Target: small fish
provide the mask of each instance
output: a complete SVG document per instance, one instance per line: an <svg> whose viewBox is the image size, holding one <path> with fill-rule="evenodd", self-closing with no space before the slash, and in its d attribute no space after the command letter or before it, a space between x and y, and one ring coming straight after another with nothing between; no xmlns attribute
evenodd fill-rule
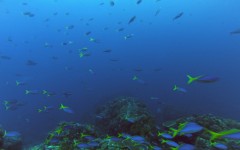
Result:
<svg viewBox="0 0 240 150"><path fill-rule="evenodd" d="M112 6L112 8L115 4L113 0L110 1L110 6Z"/></svg>
<svg viewBox="0 0 240 150"><path fill-rule="evenodd" d="M35 61L31 60L27 60L26 65L31 66L36 66L37 64Z"/></svg>
<svg viewBox="0 0 240 150"><path fill-rule="evenodd" d="M187 75L188 79L187 85L188 84L190 84L195 81L199 80L202 76L202 75L194 77L193 77L189 75Z"/></svg>
<svg viewBox="0 0 240 150"><path fill-rule="evenodd" d="M91 147L86 143L81 143L76 146L81 149L87 149Z"/></svg>
<svg viewBox="0 0 240 150"><path fill-rule="evenodd" d="M150 97L151 100L159 100L161 98L157 97Z"/></svg>
<svg viewBox="0 0 240 150"><path fill-rule="evenodd" d="M62 104L61 103L59 109L62 110L67 113L73 114L75 112L67 106L65 106Z"/></svg>
<svg viewBox="0 0 240 150"><path fill-rule="evenodd" d="M99 43L99 41L94 38L90 38L89 40L90 42Z"/></svg>
<svg viewBox="0 0 240 150"><path fill-rule="evenodd" d="M82 49L81 47L81 51L87 51L89 49L87 47L83 47Z"/></svg>
<svg viewBox="0 0 240 150"><path fill-rule="evenodd" d="M12 58L10 56L2 55L1 57L0 55L0 59L9 60Z"/></svg>
<svg viewBox="0 0 240 150"><path fill-rule="evenodd" d="M18 137L22 135L18 132L16 131L10 131L8 132L5 130L3 137Z"/></svg>
<svg viewBox="0 0 240 150"><path fill-rule="evenodd" d="M31 12L27 11L22 13L24 14L23 15L30 17L34 17L36 15Z"/></svg>
<svg viewBox="0 0 240 150"><path fill-rule="evenodd" d="M27 83L23 81L20 81L16 80L15 82L17 87L18 86L26 85Z"/></svg>
<svg viewBox="0 0 240 150"><path fill-rule="evenodd" d="M25 105L17 100L5 100L3 104L4 104L5 110L12 110L13 111L19 108L20 106L24 106Z"/></svg>
<svg viewBox="0 0 240 150"><path fill-rule="evenodd" d="M132 80L134 81L139 79L138 78L137 76L133 76Z"/></svg>
<svg viewBox="0 0 240 150"><path fill-rule="evenodd" d="M169 140L165 140L163 139L161 143L164 144L166 144L172 147L178 147L179 145L179 144L173 141Z"/></svg>
<svg viewBox="0 0 240 150"><path fill-rule="evenodd" d="M235 133L234 133L222 136L224 138L236 140L240 140L240 131Z"/></svg>
<svg viewBox="0 0 240 150"><path fill-rule="evenodd" d="M107 49L102 52L109 53L113 50L109 49Z"/></svg>
<svg viewBox="0 0 240 150"><path fill-rule="evenodd" d="M145 138L141 136L131 136L130 139L135 142L140 143L145 143Z"/></svg>
<svg viewBox="0 0 240 150"><path fill-rule="evenodd" d="M238 34L240 34L240 29L236 29L236 30L230 32L231 35Z"/></svg>
<svg viewBox="0 0 240 150"><path fill-rule="evenodd" d="M158 136L160 136L166 139L173 139L173 136L167 133L164 133L158 132Z"/></svg>
<svg viewBox="0 0 240 150"><path fill-rule="evenodd" d="M89 31L84 34L87 36L91 34L93 32Z"/></svg>
<svg viewBox="0 0 240 150"><path fill-rule="evenodd" d="M70 92L65 91L64 93L63 91L63 95L67 98L73 94Z"/></svg>
<svg viewBox="0 0 240 150"><path fill-rule="evenodd" d="M128 22L128 24L134 23L133 22L136 20L136 16L134 16L130 18Z"/></svg>
<svg viewBox="0 0 240 150"><path fill-rule="evenodd" d="M35 95L36 94L40 94L42 92L38 90L25 90L25 93L26 95L31 94Z"/></svg>
<svg viewBox="0 0 240 150"><path fill-rule="evenodd" d="M195 146L190 144L183 144L179 146L177 150L195 150Z"/></svg>
<svg viewBox="0 0 240 150"><path fill-rule="evenodd" d="M173 91L177 91L185 93L188 91L184 88L180 87L179 87L176 85L174 85Z"/></svg>
<svg viewBox="0 0 240 150"><path fill-rule="evenodd" d="M110 59L111 62L116 62L120 60L117 59Z"/></svg>
<svg viewBox="0 0 240 150"><path fill-rule="evenodd" d="M173 19L173 21L178 19L182 17L184 13L182 12L180 12L180 13L176 15Z"/></svg>
<svg viewBox="0 0 240 150"><path fill-rule="evenodd" d="M135 3L138 4L139 4L143 1L141 0L139 0Z"/></svg>
<svg viewBox="0 0 240 150"><path fill-rule="evenodd" d="M91 69L87 70L93 75L96 73Z"/></svg>
<svg viewBox="0 0 240 150"><path fill-rule="evenodd" d="M125 41L126 40L131 38L135 35L133 34L127 34L129 35L124 36Z"/></svg>
<svg viewBox="0 0 240 150"><path fill-rule="evenodd" d="M156 11L154 16L158 16L160 12L160 9L159 9Z"/></svg>
<svg viewBox="0 0 240 150"><path fill-rule="evenodd" d="M65 29L69 30L74 29L74 25L68 25L70 26L66 26Z"/></svg>
<svg viewBox="0 0 240 150"><path fill-rule="evenodd" d="M240 130L238 129L232 129L219 132L215 132L207 129L205 130L211 134L211 136L210 140L213 141L215 140L223 137L233 139L240 139Z"/></svg>
<svg viewBox="0 0 240 150"><path fill-rule="evenodd" d="M122 28L120 28L116 31L121 32L125 30L126 29Z"/></svg>
<svg viewBox="0 0 240 150"><path fill-rule="evenodd" d="M182 128L179 132L180 135L190 134L202 131L204 128L196 123L194 122L189 122L185 124L184 125Z"/></svg>
<svg viewBox="0 0 240 150"><path fill-rule="evenodd" d="M224 144L216 142L212 143L210 145L218 149L223 150L227 150L229 148Z"/></svg>
<svg viewBox="0 0 240 150"><path fill-rule="evenodd" d="M52 106L43 106L43 108L42 109L38 109L38 110L39 113L43 112L47 113L55 108Z"/></svg>

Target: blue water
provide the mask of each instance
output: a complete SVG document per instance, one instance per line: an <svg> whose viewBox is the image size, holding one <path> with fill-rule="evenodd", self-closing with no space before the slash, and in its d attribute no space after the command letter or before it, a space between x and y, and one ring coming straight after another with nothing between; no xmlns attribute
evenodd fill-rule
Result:
<svg viewBox="0 0 240 150"><path fill-rule="evenodd" d="M17 131L21 132L27 145L40 143L47 134L51 130L61 121L76 121L84 123L93 119L96 108L115 97L122 96L134 96L145 101L158 118L158 101L173 108L188 114L200 114L211 113L216 115L239 120L240 106L240 79L240 72L239 68L240 60L240 34L230 35L230 32L240 28L240 1L198 0L191 1L167 0L162 0L158 2L154 0L144 0L138 6L135 0L114 0L115 5L111 7L108 0L72 0L68 1L52 0L0 0L0 16L1 20L0 27L0 68L0 99L1 103L0 112L0 123L5 130ZM219 81L211 84L197 83L187 85L187 73L194 76L203 75L211 75L219 77ZM15 110L5 110L3 101L17 99L24 106L20 106ZM32 95L25 95L25 89L34 90L47 90L56 94L48 97L42 94ZM57 108L61 103L71 108L75 114L69 114ZM56 108L48 113L38 113L38 109L47 105ZM88 47L89 56L79 57L79 48ZM174 83L186 89L188 93L173 92ZM32 66L26 65L27 60L32 60L38 64ZM16 86L15 80L24 81L26 85ZM135 34L132 38L124 40L124 35ZM64 90L73 94L67 98L63 94ZM128 25L129 19L136 15L136 20ZM172 19L182 11L184 15L177 19ZM35 15L31 17L22 13L30 12ZM135 74L140 80L136 81L131 80ZM97 39L98 43L90 42L89 38ZM72 41L72 44L63 45L62 43ZM107 49L112 49L110 53L102 52ZM151 100L150 97L157 97L159 100ZM85 35L87 31L91 31L90 35ZM74 29L66 29L72 25ZM121 32L117 32L121 28L125 29ZM1 56L9 56L8 60ZM157 10L161 11L155 16ZM135 71L139 68L143 71ZM93 73L88 70L92 69Z"/></svg>

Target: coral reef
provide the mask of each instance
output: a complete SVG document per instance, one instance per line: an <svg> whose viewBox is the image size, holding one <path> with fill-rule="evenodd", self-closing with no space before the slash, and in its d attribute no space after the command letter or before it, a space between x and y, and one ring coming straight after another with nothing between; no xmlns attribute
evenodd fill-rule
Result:
<svg viewBox="0 0 240 150"><path fill-rule="evenodd" d="M92 150L149 150L192 150L214 150L227 148L229 150L240 150L240 141L235 139L240 138L240 123L236 121L215 116L210 114L202 115L194 115L164 122L161 124L156 124L153 117L152 117L143 103L131 97L120 97L98 109L96 113L96 123L93 125L86 124L86 125L70 122L63 122L53 131L51 131L43 144L34 147L32 150L73 150L77 149ZM213 137L213 132L221 136ZM224 134L220 135L223 130ZM227 137L230 137L231 135L232 139Z"/></svg>

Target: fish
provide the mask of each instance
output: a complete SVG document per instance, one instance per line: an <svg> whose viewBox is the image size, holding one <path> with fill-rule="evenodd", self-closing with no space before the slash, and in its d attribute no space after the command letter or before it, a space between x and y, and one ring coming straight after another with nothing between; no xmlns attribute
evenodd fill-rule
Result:
<svg viewBox="0 0 240 150"><path fill-rule="evenodd" d="M73 94L70 92L65 91L64 93L63 91L63 95L67 98Z"/></svg>
<svg viewBox="0 0 240 150"><path fill-rule="evenodd" d="M86 143L81 143L76 146L81 149L87 149L91 147Z"/></svg>
<svg viewBox="0 0 240 150"><path fill-rule="evenodd" d="M236 140L240 140L240 131L235 133L234 133L222 136L224 138Z"/></svg>
<svg viewBox="0 0 240 150"><path fill-rule="evenodd" d="M25 105L17 100L6 100L3 102L5 109L6 110L13 110L11 111L18 109L19 107Z"/></svg>
<svg viewBox="0 0 240 150"><path fill-rule="evenodd" d="M225 137L225 138L229 138L232 139L230 138L240 139L240 130L238 129L232 129L219 132L215 132L207 129L205 130L210 133L211 137L210 140L213 141L217 139Z"/></svg>
<svg viewBox="0 0 240 150"><path fill-rule="evenodd" d="M50 92L46 90L42 90L42 94L48 96L52 96L57 94L54 92Z"/></svg>
<svg viewBox="0 0 240 150"><path fill-rule="evenodd" d="M140 143L145 143L145 138L141 136L130 136L130 138L132 141L142 144Z"/></svg>
<svg viewBox="0 0 240 150"><path fill-rule="evenodd" d="M91 69L88 70L90 74L94 75L96 73Z"/></svg>
<svg viewBox="0 0 240 150"><path fill-rule="evenodd" d="M61 103L59 109L62 110L67 113L73 114L75 112L67 106L65 106L62 104Z"/></svg>
<svg viewBox="0 0 240 150"><path fill-rule="evenodd" d="M178 13L173 19L173 21L178 19L182 17L184 13L182 12Z"/></svg>
<svg viewBox="0 0 240 150"><path fill-rule="evenodd" d="M110 59L111 62L116 62L120 60L117 59Z"/></svg>
<svg viewBox="0 0 240 150"><path fill-rule="evenodd" d="M139 0L135 3L138 4L139 4L143 1L141 0Z"/></svg>
<svg viewBox="0 0 240 150"><path fill-rule="evenodd" d="M160 9L159 9L155 12L154 16L158 16L160 12Z"/></svg>
<svg viewBox="0 0 240 150"><path fill-rule="evenodd" d="M183 144L179 146L177 150L195 150L195 146L190 144Z"/></svg>
<svg viewBox="0 0 240 150"><path fill-rule="evenodd" d="M116 3L112 0L111 0L109 4L111 4L109 5L113 7L115 4Z"/></svg>
<svg viewBox="0 0 240 150"><path fill-rule="evenodd" d="M89 41L92 42L96 43L100 43L99 40L94 39L96 38L89 38Z"/></svg>
<svg viewBox="0 0 240 150"><path fill-rule="evenodd" d="M0 59L9 60L11 60L11 57L10 56L2 55L1 57L0 55Z"/></svg>
<svg viewBox="0 0 240 150"><path fill-rule="evenodd" d="M35 95L36 94L40 94L42 92L39 90L25 90L25 93L26 95L31 94Z"/></svg>
<svg viewBox="0 0 240 150"><path fill-rule="evenodd" d="M121 32L125 30L126 29L122 28L120 28L116 31Z"/></svg>
<svg viewBox="0 0 240 150"><path fill-rule="evenodd" d="M164 144L166 144L172 147L178 147L179 145L179 144L175 142L170 140L165 140L163 138L161 143Z"/></svg>
<svg viewBox="0 0 240 150"><path fill-rule="evenodd" d="M134 23L133 22L136 20L136 16L134 16L130 18L128 22L128 24Z"/></svg>
<svg viewBox="0 0 240 150"><path fill-rule="evenodd" d="M151 100L159 100L161 98L157 97L150 97Z"/></svg>
<svg viewBox="0 0 240 150"><path fill-rule="evenodd" d="M23 15L30 17L34 17L36 15L29 11L25 11L27 12L23 12Z"/></svg>
<svg viewBox="0 0 240 150"><path fill-rule="evenodd" d="M162 137L166 139L173 139L173 136L167 133L162 133L158 131L158 134L157 135Z"/></svg>
<svg viewBox="0 0 240 150"><path fill-rule="evenodd" d="M22 135L18 132L16 131L8 131L8 132L5 130L3 137L18 137Z"/></svg>
<svg viewBox="0 0 240 150"><path fill-rule="evenodd" d="M179 132L180 135L190 134L202 131L204 128L196 123L194 122L188 122L188 124L187 122Z"/></svg>
<svg viewBox="0 0 240 150"><path fill-rule="evenodd" d="M230 32L231 35L238 34L240 34L240 29L236 29L236 30Z"/></svg>
<svg viewBox="0 0 240 150"><path fill-rule="evenodd" d="M192 75L187 75L188 79L188 80L187 84L191 84L193 82L198 80L202 77L204 77L202 75L194 77L190 76Z"/></svg>
<svg viewBox="0 0 240 150"><path fill-rule="evenodd" d="M184 88L180 87L179 87L176 85L174 85L173 91L177 91L185 93L188 91Z"/></svg>
<svg viewBox="0 0 240 150"><path fill-rule="evenodd" d="M93 32L89 31L84 34L87 35L87 36L91 34Z"/></svg>
<svg viewBox="0 0 240 150"><path fill-rule="evenodd" d="M204 76L203 76L197 80L198 82L205 83L212 83L218 81L219 81L219 77L215 76L210 76L206 75Z"/></svg>
<svg viewBox="0 0 240 150"><path fill-rule="evenodd" d="M29 66L36 66L37 64L35 61L31 60L27 60L26 65Z"/></svg>
<svg viewBox="0 0 240 150"><path fill-rule="evenodd" d="M214 143L210 143L211 146L221 150L227 150L229 148L224 144L216 142L212 142Z"/></svg>
<svg viewBox="0 0 240 150"><path fill-rule="evenodd" d="M15 82L17 87L18 86L26 85L27 83L23 81L16 80Z"/></svg>
<svg viewBox="0 0 240 150"><path fill-rule="evenodd" d="M126 40L131 38L135 35L133 34L127 34L129 35L124 36L125 41Z"/></svg>
<svg viewBox="0 0 240 150"><path fill-rule="evenodd" d="M113 50L109 49L107 49L102 52L109 53Z"/></svg>
<svg viewBox="0 0 240 150"><path fill-rule="evenodd" d="M43 108L42 109L38 109L38 110L39 113L43 112L47 113L55 108L52 106L43 106Z"/></svg>
<svg viewBox="0 0 240 150"><path fill-rule="evenodd" d="M70 29L74 29L75 26L73 25L68 25L70 26L66 26L65 29L70 30Z"/></svg>

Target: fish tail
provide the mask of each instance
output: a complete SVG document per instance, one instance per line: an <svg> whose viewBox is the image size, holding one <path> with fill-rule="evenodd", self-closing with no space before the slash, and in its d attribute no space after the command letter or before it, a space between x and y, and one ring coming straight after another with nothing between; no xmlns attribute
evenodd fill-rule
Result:
<svg viewBox="0 0 240 150"><path fill-rule="evenodd" d="M29 90L25 90L25 94L30 94L30 91Z"/></svg>
<svg viewBox="0 0 240 150"><path fill-rule="evenodd" d="M21 83L20 82L16 80L16 84L17 86Z"/></svg>
<svg viewBox="0 0 240 150"><path fill-rule="evenodd" d="M179 90L178 89L177 85L174 85L173 91Z"/></svg>

